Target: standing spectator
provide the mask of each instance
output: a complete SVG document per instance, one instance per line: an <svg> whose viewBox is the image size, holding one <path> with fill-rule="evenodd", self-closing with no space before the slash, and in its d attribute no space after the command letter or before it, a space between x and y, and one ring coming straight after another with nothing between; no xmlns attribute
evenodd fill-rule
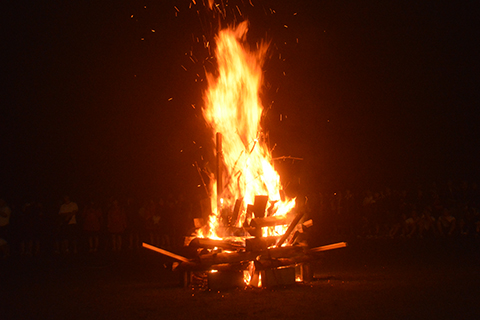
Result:
<svg viewBox="0 0 480 320"><path fill-rule="evenodd" d="M6 247L8 240L8 236L9 226L10 220L11 210L4 199L0 199L0 239L3 239L5 242L4 246Z"/></svg>
<svg viewBox="0 0 480 320"><path fill-rule="evenodd" d="M73 253L76 254L77 252L77 237L78 233L77 226L77 221L76 216L78 212L78 205L74 202L70 201L70 198L67 194L64 198L64 202L61 206L59 212L60 218L60 222L61 244L62 244L61 248L64 253L69 253L70 242L72 245Z"/></svg>
<svg viewBox="0 0 480 320"><path fill-rule="evenodd" d="M456 221L455 217L452 216L449 209L445 208L442 215L438 218L437 223L438 228L440 236L445 237L445 236L452 237L454 234L456 226Z"/></svg>
<svg viewBox="0 0 480 320"><path fill-rule="evenodd" d="M2 238L6 238L7 236L7 230L9 225L9 221L11 213L11 210L4 199L0 199L0 237Z"/></svg>
<svg viewBox="0 0 480 320"><path fill-rule="evenodd" d="M148 209L149 203L147 200L143 200L138 211L139 225L138 224L139 230L139 237L141 242L149 241L148 237L148 233L146 227L147 227Z"/></svg>
<svg viewBox="0 0 480 320"><path fill-rule="evenodd" d="M107 215L108 221L107 227L108 231L111 235L112 247L112 251L117 252L121 251L122 245L122 237L125 230L127 226L127 222L125 212L123 208L119 204L118 200L114 200L109 210Z"/></svg>
<svg viewBox="0 0 480 320"><path fill-rule="evenodd" d="M89 248L89 252L97 252L99 244L99 236L103 220L103 214L101 208L92 200L84 209L82 216L83 220L83 229L87 236L88 240Z"/></svg>
<svg viewBox="0 0 480 320"><path fill-rule="evenodd" d="M418 232L419 222L420 224L420 219L417 214L416 210L412 210L408 218L407 216L404 223L404 234L407 238L411 238L415 236Z"/></svg>
<svg viewBox="0 0 480 320"><path fill-rule="evenodd" d="M432 238L436 235L436 231L435 227L436 223L435 219L432 215L431 212L431 208L427 206L424 210L420 222L420 224L419 235L422 239L423 237Z"/></svg>
<svg viewBox="0 0 480 320"><path fill-rule="evenodd" d="M148 234L148 240L151 244L159 246L161 245L161 223L163 223L161 217L160 210L154 200L152 199L147 205L145 209L145 214L146 230Z"/></svg>
<svg viewBox="0 0 480 320"><path fill-rule="evenodd" d="M140 235L142 231L142 221L139 212L139 208L136 202L132 197L128 197L125 209L127 220L127 232L129 243L129 248L130 250L139 248L140 244Z"/></svg>

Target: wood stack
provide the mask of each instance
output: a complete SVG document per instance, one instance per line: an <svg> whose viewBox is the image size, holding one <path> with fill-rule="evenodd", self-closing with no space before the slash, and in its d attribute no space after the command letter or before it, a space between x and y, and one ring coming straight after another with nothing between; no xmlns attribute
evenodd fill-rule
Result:
<svg viewBox="0 0 480 320"><path fill-rule="evenodd" d="M269 216L267 206L269 197L261 196L256 196L254 205L248 209L253 213L248 223L244 224L243 231L238 233L245 235L238 237L227 237L221 240L204 238L189 238L185 243L194 254L188 258L167 251L144 243L144 247L158 252L175 259L174 269L183 273L186 285L191 285L194 278L207 279L210 288L220 288L226 283L238 285L239 272L244 273L248 279L249 285L265 287L295 283L295 274L305 275L309 273L309 263L319 258L318 252L339 248L347 246L345 242L314 248L310 248L298 241L299 235L313 224L311 220L300 223L304 215L300 212L283 217ZM288 225L287 231L282 236L262 237L262 228L278 226L279 225ZM242 200L238 200L234 210L238 212ZM225 277L231 277L230 281L226 281ZM295 267L301 271L295 273ZM217 278L222 283L215 283ZM244 236L249 232L250 236ZM309 278L304 276L305 281ZM207 274L203 276L198 273Z"/></svg>

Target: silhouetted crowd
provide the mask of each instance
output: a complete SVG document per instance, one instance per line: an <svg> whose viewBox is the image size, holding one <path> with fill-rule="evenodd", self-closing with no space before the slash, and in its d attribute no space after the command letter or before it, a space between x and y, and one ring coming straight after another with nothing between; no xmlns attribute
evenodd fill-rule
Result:
<svg viewBox="0 0 480 320"><path fill-rule="evenodd" d="M431 185L412 189L398 190L387 188L381 191L374 191L368 190L355 194L348 190L343 193L317 194L314 198L311 213L314 218L317 213L317 218L327 226L324 230L340 235L353 236L360 238L455 238L461 237L475 239L480 237L480 194L477 184L464 181L458 184L449 181L443 184L432 183Z"/></svg>
<svg viewBox="0 0 480 320"><path fill-rule="evenodd" d="M61 203L46 206L41 202L30 202L17 206L0 199L0 257L6 257L10 254L30 256L49 254L69 255L78 253L113 252L137 251L143 241L168 249L183 246L183 236L191 234L194 227L194 218L200 215L200 204L195 201L187 201L184 196L171 194L163 199L138 201L134 198L118 199L113 197L103 201L87 201L79 205L66 195ZM429 186L408 190L397 190L388 188L374 192L367 190L357 194L347 190L343 193L316 193L309 197L308 205L303 208L308 211L307 216L313 218L314 224L322 226L317 231L348 237L367 238L456 238L460 237L478 239L480 235L480 193L476 183L461 182L459 185L449 181L440 185L433 183Z"/></svg>
<svg viewBox="0 0 480 320"><path fill-rule="evenodd" d="M56 205L44 206L43 202L29 202L18 206L7 204L6 200L0 199L0 257L5 257L11 254L16 255L35 256L49 254L70 255L68 254L104 252L119 252L137 250L141 247L142 241L166 248L171 248L182 244L183 236L189 233L193 227L192 205L184 200L183 196L175 197L171 194L164 199L155 200L151 199L139 202L133 198L119 199L113 197L103 202L88 201L80 205L71 200L69 196L64 196L63 202Z"/></svg>

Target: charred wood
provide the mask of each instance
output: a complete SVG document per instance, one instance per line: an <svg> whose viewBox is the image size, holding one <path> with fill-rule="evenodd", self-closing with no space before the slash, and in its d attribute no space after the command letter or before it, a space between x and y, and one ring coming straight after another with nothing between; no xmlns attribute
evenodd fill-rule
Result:
<svg viewBox="0 0 480 320"><path fill-rule="evenodd" d="M258 218L256 217L264 218L265 216L265 212L268 201L268 196L266 195L256 195L255 198L253 208L253 212L255 217Z"/></svg>
<svg viewBox="0 0 480 320"><path fill-rule="evenodd" d="M190 241L189 245L190 247L201 248L207 248L211 249L217 247L217 248L221 248L225 250L235 250L244 248L244 244L242 242L238 242L227 240L221 240L205 238L194 238L194 239Z"/></svg>
<svg viewBox="0 0 480 320"><path fill-rule="evenodd" d="M287 230L282 237L275 246L279 247L286 241L301 219L303 217L304 213L303 211L300 211L295 217L291 223L290 224Z"/></svg>

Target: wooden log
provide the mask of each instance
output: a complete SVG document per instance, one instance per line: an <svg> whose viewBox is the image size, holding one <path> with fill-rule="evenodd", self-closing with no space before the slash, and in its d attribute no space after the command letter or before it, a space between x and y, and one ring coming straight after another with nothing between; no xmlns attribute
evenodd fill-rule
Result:
<svg viewBox="0 0 480 320"><path fill-rule="evenodd" d="M300 211L295 217L291 223L290 224L287 230L282 237L275 246L280 247L288 238L299 222L302 217L303 217L304 213L303 211Z"/></svg>
<svg viewBox="0 0 480 320"><path fill-rule="evenodd" d="M241 214L240 213L243 207L243 198L240 198L236 200L235 203L232 216L232 221L234 222L234 226L238 226L239 224L239 219L241 218Z"/></svg>
<svg viewBox="0 0 480 320"><path fill-rule="evenodd" d="M255 198L253 207L253 211L255 218L264 218L265 216L265 212L268 201L268 195L256 195Z"/></svg>
<svg viewBox="0 0 480 320"><path fill-rule="evenodd" d="M244 244L243 243L227 240L221 240L206 238L194 238L189 244L190 247L201 248L207 248L211 249L217 247L217 248L221 248L225 250L235 250L244 248Z"/></svg>
<svg viewBox="0 0 480 320"><path fill-rule="evenodd" d="M260 271L261 277L261 283L262 287L269 288L280 286L292 285L295 284L295 275L296 275L294 267L284 267L282 268L270 268Z"/></svg>
<svg viewBox="0 0 480 320"><path fill-rule="evenodd" d="M277 259L263 259L257 260L253 263L255 263L255 271L259 271L272 268L276 268L286 266L291 266L296 264L297 262L296 263L293 259L287 258L281 258Z"/></svg>
<svg viewBox="0 0 480 320"><path fill-rule="evenodd" d="M306 264L314 261L319 259L319 255L303 254L299 254L291 257L278 258L272 259L274 258L270 258L263 256L258 256L255 262L256 269L261 270L269 268L276 268L283 267L292 266L300 264Z"/></svg>
<svg viewBox="0 0 480 320"><path fill-rule="evenodd" d="M211 265L209 270L226 271L234 271L247 270L250 264L250 261L241 261L237 263L231 263L217 264Z"/></svg>
<svg viewBox="0 0 480 320"><path fill-rule="evenodd" d="M142 243L142 246L146 248L162 254L170 257L183 262L190 262L190 259L188 259L184 257L173 253L168 251L154 246L146 243Z"/></svg>
<svg viewBox="0 0 480 320"><path fill-rule="evenodd" d="M219 131L216 134L216 171L217 193L217 210L219 210L220 206L220 199L223 192L223 156L222 139L222 135Z"/></svg>
<svg viewBox="0 0 480 320"><path fill-rule="evenodd" d="M262 256L270 258L284 258L295 257L293 256L304 254L304 248L299 246L292 246L290 247L273 248L261 251L243 252L230 252L208 253L200 255L199 259L202 264L210 265L217 264L230 263L234 263L244 261L251 261L255 260L258 256Z"/></svg>
<svg viewBox="0 0 480 320"><path fill-rule="evenodd" d="M260 251L267 250L267 248L275 245L279 238L279 236L269 236L271 237L251 238L247 238L245 241L245 245L246 251Z"/></svg>
<svg viewBox="0 0 480 320"><path fill-rule="evenodd" d="M289 246L294 244L297 239L301 233L300 230L297 230L290 239L288 243Z"/></svg>
<svg viewBox="0 0 480 320"><path fill-rule="evenodd" d="M199 264L205 267L210 267L214 265L229 263L239 263L245 261L251 261L255 259L258 253L254 252L223 252L219 253L210 253L204 254L199 256Z"/></svg>
<svg viewBox="0 0 480 320"><path fill-rule="evenodd" d="M290 258L298 255L302 255L305 254L306 248L299 246L286 246L282 247L276 247L270 248L265 252L258 252L257 255L261 255L270 258Z"/></svg>
<svg viewBox="0 0 480 320"><path fill-rule="evenodd" d="M313 226L313 221L314 220L310 219L297 226L297 229L293 235L290 239L288 243L288 245L294 245L297 240L301 235L305 233L306 230Z"/></svg>
<svg viewBox="0 0 480 320"><path fill-rule="evenodd" d="M250 226L256 228L268 227L280 225L284 225L288 224L294 219L290 216L270 216L272 217L259 218L255 218L251 220Z"/></svg>
<svg viewBox="0 0 480 320"><path fill-rule="evenodd" d="M245 221L244 219L243 226L244 228L248 228L250 224L252 218L253 212L253 205L248 204L247 207L245 217Z"/></svg>
<svg viewBox="0 0 480 320"><path fill-rule="evenodd" d="M347 247L347 243L345 242L344 242L333 243L335 244L326 245L310 249L309 252L313 253L315 252L319 252L331 250L341 248Z"/></svg>

